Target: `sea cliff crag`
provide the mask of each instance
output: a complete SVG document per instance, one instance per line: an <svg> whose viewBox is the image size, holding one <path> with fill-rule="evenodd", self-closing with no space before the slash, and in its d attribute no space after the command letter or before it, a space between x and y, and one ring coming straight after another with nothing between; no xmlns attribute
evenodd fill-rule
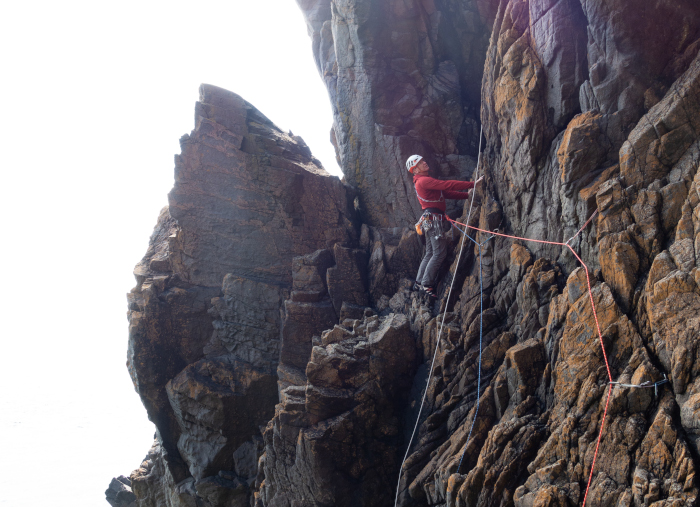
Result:
<svg viewBox="0 0 700 507"><path fill-rule="evenodd" d="M203 85L193 133L183 138L169 207L161 213L145 258L136 266L137 286L130 295L129 369L158 435L140 469L112 481L106 497L113 506L450 506L606 506L673 507L697 505L700 447L700 4L690 0L466 0L297 0L306 18L317 68L328 89L334 113L332 136L345 181L328 176L300 139L284 133L236 94ZM447 212L461 222L511 237L469 231L474 244L454 228L437 301L410 290L421 253L421 241L412 228L421 211L403 162L414 152L424 155L438 178L485 177L472 202L456 202Z"/></svg>

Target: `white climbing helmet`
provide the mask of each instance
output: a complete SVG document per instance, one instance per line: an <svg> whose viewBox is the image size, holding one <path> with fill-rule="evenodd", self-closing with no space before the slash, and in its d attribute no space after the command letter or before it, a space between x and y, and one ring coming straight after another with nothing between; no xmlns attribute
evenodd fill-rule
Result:
<svg viewBox="0 0 700 507"><path fill-rule="evenodd" d="M415 167L423 158L422 156L418 155L412 155L407 159L406 163L406 167L408 171L412 173Z"/></svg>

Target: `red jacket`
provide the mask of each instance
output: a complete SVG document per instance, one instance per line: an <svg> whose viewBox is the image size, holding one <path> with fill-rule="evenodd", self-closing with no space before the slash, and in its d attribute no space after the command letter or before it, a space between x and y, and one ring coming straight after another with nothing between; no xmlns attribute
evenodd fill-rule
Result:
<svg viewBox="0 0 700 507"><path fill-rule="evenodd" d="M469 192L461 192L474 187L474 182L452 180L439 180L424 174L420 174L413 177L415 187L422 209L435 208L441 210L444 214L446 207L445 199L465 199L469 196Z"/></svg>

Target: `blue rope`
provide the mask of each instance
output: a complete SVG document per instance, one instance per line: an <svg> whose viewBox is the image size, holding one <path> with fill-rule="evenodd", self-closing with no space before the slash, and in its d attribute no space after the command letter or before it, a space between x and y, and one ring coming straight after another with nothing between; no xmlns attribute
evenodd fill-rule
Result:
<svg viewBox="0 0 700 507"><path fill-rule="evenodd" d="M495 236L491 236L481 243L479 243L468 235L468 234L459 227L455 226L462 234L473 242L478 247L479 255L479 268L480 290L480 322L479 345L478 373L476 410L471 424L467 439L464 445L464 450L462 453L457 470L457 474L461 469L462 463L469 443L478 414L480 403L481 368L482 358L483 328L483 279L482 256L482 246L492 239Z"/></svg>
<svg viewBox="0 0 700 507"><path fill-rule="evenodd" d="M462 463L471 437L480 406L480 395L481 373L483 334L483 279L482 256L482 246L494 237L493 235L481 243L479 243L468 235L465 230L453 223L454 227L467 238L473 242L479 248L479 266L480 288L480 323L479 348L477 395L476 409L458 466L457 473L461 470ZM618 382L609 382L610 385L617 385L621 387L634 388L654 388L655 396L658 396L658 387L670 381L664 373L664 379L654 383L648 382L641 384L629 384ZM570 241L575 238L571 238Z"/></svg>

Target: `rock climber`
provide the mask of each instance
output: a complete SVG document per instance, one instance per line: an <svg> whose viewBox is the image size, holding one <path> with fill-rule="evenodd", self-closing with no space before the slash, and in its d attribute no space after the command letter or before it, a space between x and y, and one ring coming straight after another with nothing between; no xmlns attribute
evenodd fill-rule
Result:
<svg viewBox="0 0 700 507"><path fill-rule="evenodd" d="M439 269L447 254L447 240L444 236L444 232L450 228L449 222L444 218L446 208L446 199L454 199L459 200L468 198L469 192L464 191L472 188L482 180L481 177L475 182L452 180L438 180L428 175L429 167L421 155L413 155L406 160L406 167L413 175L415 190L424 213L416 226L424 233L426 240L425 252L420 265L414 286L414 290L419 290L433 297L437 297L436 279Z"/></svg>

